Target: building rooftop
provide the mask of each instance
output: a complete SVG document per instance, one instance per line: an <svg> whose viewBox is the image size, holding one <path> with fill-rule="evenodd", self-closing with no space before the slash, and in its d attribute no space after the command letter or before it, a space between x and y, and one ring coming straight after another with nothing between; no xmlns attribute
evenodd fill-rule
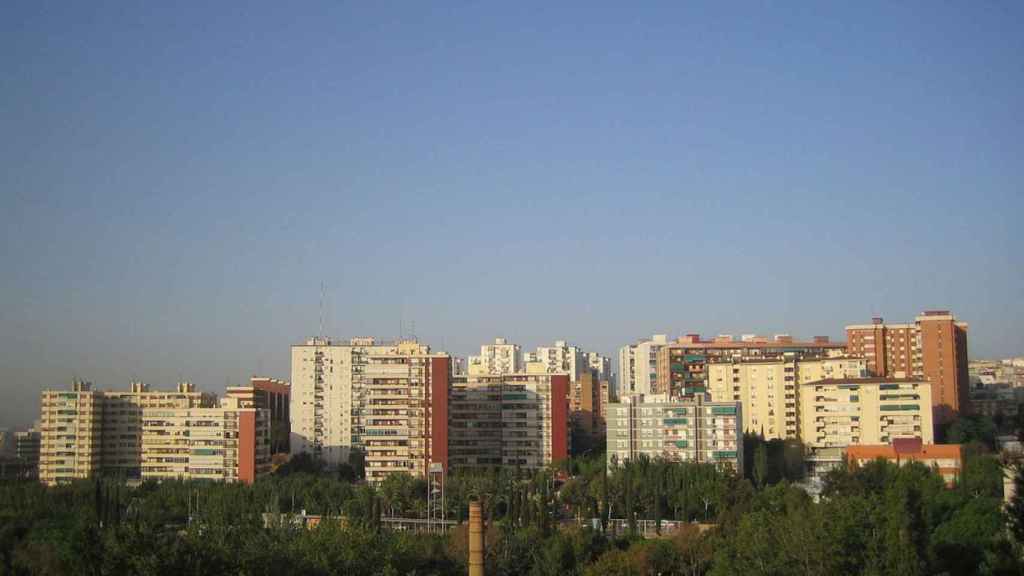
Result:
<svg viewBox="0 0 1024 576"><path fill-rule="evenodd" d="M925 383L925 379L903 378L873 377L867 377L863 378L841 378L839 379L831 378L810 382L803 383L803 385L827 385L850 384L866 385L881 384L893 384L910 383L921 384Z"/></svg>
<svg viewBox="0 0 1024 576"><path fill-rule="evenodd" d="M920 438L900 438L894 440L892 445L855 445L847 447L847 455L848 459L865 460L870 460L878 458L893 459L905 457L915 459L962 459L962 446L958 444L941 445L937 444L923 444Z"/></svg>

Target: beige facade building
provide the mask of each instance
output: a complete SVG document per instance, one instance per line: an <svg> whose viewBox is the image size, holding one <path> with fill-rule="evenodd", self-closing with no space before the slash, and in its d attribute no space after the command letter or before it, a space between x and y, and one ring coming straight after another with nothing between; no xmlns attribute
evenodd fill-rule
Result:
<svg viewBox="0 0 1024 576"><path fill-rule="evenodd" d="M481 346L481 352L479 356L470 356L468 360L468 374L473 376L486 375L498 375L522 372L524 368L524 362L522 352L519 345L509 343L503 338L496 338L494 343Z"/></svg>
<svg viewBox="0 0 1024 576"><path fill-rule="evenodd" d="M75 380L71 391L44 391L41 396L41 414L39 476L42 482L49 484L89 478L99 473L102 459L102 394L92 389L91 383Z"/></svg>
<svg viewBox="0 0 1024 576"><path fill-rule="evenodd" d="M799 437L800 384L831 378L857 378L865 376L865 360L861 358L835 357L804 357L794 353L788 353L780 356L745 358L740 355L706 364L708 391L712 400L720 402L739 401L743 407L743 432L762 435L766 439L795 439Z"/></svg>
<svg viewBox="0 0 1024 576"><path fill-rule="evenodd" d="M230 482L242 481L250 483L258 476L270 471L270 411L240 407L237 399L227 398L217 407L148 407L143 409L141 468L141 478L148 479L212 480Z"/></svg>
<svg viewBox="0 0 1024 576"><path fill-rule="evenodd" d="M269 468L269 411L240 407L232 398L216 406L215 397L197 392L191 384L181 383L175 391L156 391L139 382L132 383L129 391L95 391L89 383L76 381L70 391L44 391L41 396L39 473L41 482L52 484L87 478L102 474L127 479L203 479L251 482Z"/></svg>
<svg viewBox="0 0 1024 576"><path fill-rule="evenodd" d="M812 449L866 445L888 444L896 438L920 438L924 444L933 444L933 427L931 403L931 385L920 379L862 378L824 379L800 385L801 420L800 426L802 443Z"/></svg>
<svg viewBox="0 0 1024 576"><path fill-rule="evenodd" d="M742 473L743 454L742 429L742 410L740 402L708 402L701 396L689 399L672 400L666 395L635 395L622 398L622 402L609 404L607 424L607 451L609 467L645 456L652 459L720 464Z"/></svg>
<svg viewBox="0 0 1024 576"><path fill-rule="evenodd" d="M589 357L581 348L569 344L565 341L556 341L553 346L546 346L538 347L535 352L527 354L526 361L527 372L533 374L554 374L563 373L568 374L571 382L576 382L589 366Z"/></svg>
<svg viewBox="0 0 1024 576"><path fill-rule="evenodd" d="M366 452L366 479L372 483L379 483L392 473L403 472L424 478L432 462L446 464L447 445L444 439L448 424L447 415L448 390L451 367L450 358L443 354L430 354L429 347L413 342L398 343L397 349L368 353L362 376L365 389L365 404L363 415L362 445Z"/></svg>
<svg viewBox="0 0 1024 576"><path fill-rule="evenodd" d="M406 427L422 427L422 419L410 414L410 403L424 401L422 363L430 357L445 358L446 366L450 366L449 356L431 354L429 346L413 341L382 343L370 338L354 338L346 342L336 342L322 338L311 338L304 344L292 346L292 374L290 396L291 439L290 448L292 454L307 453L322 461L331 469L348 462L352 448L366 448L365 435L369 426L374 436L381 435L389 420ZM375 438L373 467L392 468L386 457L410 448L399 449ZM401 442L407 442L422 432L417 429L406 433ZM395 403L395 408L384 408L387 403ZM370 413L371 395L374 408Z"/></svg>

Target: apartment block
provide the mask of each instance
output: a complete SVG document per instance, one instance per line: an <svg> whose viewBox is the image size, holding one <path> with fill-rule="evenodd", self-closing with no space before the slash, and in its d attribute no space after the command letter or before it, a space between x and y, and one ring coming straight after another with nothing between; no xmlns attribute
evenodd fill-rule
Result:
<svg viewBox="0 0 1024 576"><path fill-rule="evenodd" d="M380 482L394 472L404 472L420 477L425 476L431 463L447 464L448 396L451 362L447 355L429 353L429 348L413 343L400 343L396 353L382 352L368 354L363 376L365 389L362 444L366 452L366 477L371 484Z"/></svg>
<svg viewBox="0 0 1024 576"><path fill-rule="evenodd" d="M522 372L524 368L522 351L519 345L509 343L503 338L496 338L493 344L483 345L479 356L470 356L468 362L468 375L498 375Z"/></svg>
<svg viewBox="0 0 1024 576"><path fill-rule="evenodd" d="M887 444L898 438L919 438L926 444L933 444L931 385L919 379L873 378L842 378L805 383L800 386L800 436L804 444L812 449L880 444Z"/></svg>
<svg viewBox="0 0 1024 576"><path fill-rule="evenodd" d="M41 436L37 426L25 431L19 431L15 433L15 455L21 467L23 477L30 478L38 478Z"/></svg>
<svg viewBox="0 0 1024 576"><path fill-rule="evenodd" d="M654 392L661 394L668 394L674 397L690 397L706 393L709 387L708 370L709 363L734 359L759 359L780 358L788 355L798 358L821 358L844 355L845 344L830 342L828 338L820 336L809 342L796 341L790 336L781 334L771 338L748 335L736 341L731 335L721 335L711 340L702 340L698 334L689 334L659 348L656 355Z"/></svg>
<svg viewBox="0 0 1024 576"><path fill-rule="evenodd" d="M629 394L654 394L660 389L657 365L659 351L668 344L667 334L656 334L649 340L642 340L634 344L628 345L620 349L617 387L616 392L619 397L623 397Z"/></svg>
<svg viewBox="0 0 1024 576"><path fill-rule="evenodd" d="M271 454L289 453L290 429L290 384L286 381L270 378L254 376L250 378L250 383L246 386L229 386L226 391L226 398L237 398L240 407L269 410L270 415L270 422Z"/></svg>
<svg viewBox="0 0 1024 576"><path fill-rule="evenodd" d="M746 357L739 355L715 359L704 366L708 384L707 390L712 400L721 402L740 401L743 407L743 432L762 435L766 439L795 439L799 437L800 387L804 383L833 378L857 378L867 376L864 358L808 356L795 352L786 352L781 355Z"/></svg>
<svg viewBox="0 0 1024 576"><path fill-rule="evenodd" d="M576 382L587 369L589 365L588 355L580 348L561 340L555 342L553 346L546 346L538 347L536 351L528 354L526 360L526 372L536 374L546 374L564 373L568 374L571 382Z"/></svg>
<svg viewBox="0 0 1024 576"><path fill-rule="evenodd" d="M742 474L743 453L742 430L742 410L740 402L709 402L702 396L684 399L672 399L667 395L635 395L622 398L622 402L609 404L607 423L607 450L609 467L645 456L652 459L719 464L730 467Z"/></svg>
<svg viewBox="0 0 1024 576"><path fill-rule="evenodd" d="M363 448L364 414L366 407L366 368L372 362L381 362L383 357L429 353L429 347L411 341L380 343L371 338L353 338L345 342L337 342L324 338L310 338L305 343L291 346L290 430L292 434L289 443L291 454L307 453L320 460L331 469L348 462L352 448Z"/></svg>
<svg viewBox="0 0 1024 576"><path fill-rule="evenodd" d="M99 473L101 465L102 395L93 389L91 383L76 380L69 391L44 391L41 396L41 417L39 471L40 480L45 483L52 484L91 477Z"/></svg>
<svg viewBox="0 0 1024 576"><path fill-rule="evenodd" d="M569 456L569 379L567 374L520 374L455 377L451 383L448 411L448 464L453 469L500 466L536 469Z"/></svg>
<svg viewBox="0 0 1024 576"><path fill-rule="evenodd" d="M967 324L959 321L947 310L932 310L917 316L913 324L885 324L882 318L874 318L871 324L846 326L850 354L865 356L869 373L879 377L902 378L923 378L932 385L931 397L937 423L949 418L953 414L969 408L969 382L967 348Z"/></svg>
<svg viewBox="0 0 1024 576"><path fill-rule="evenodd" d="M605 421L601 402L602 383L593 370L588 369L574 382L570 382L569 386L570 392L569 396L570 418L573 423L578 426L583 435L592 439L603 437Z"/></svg>
<svg viewBox="0 0 1024 576"><path fill-rule="evenodd" d="M142 412L142 448L140 461L141 479L178 479L252 483L256 477L270 471L270 417L269 410L240 406L238 398L225 398L219 406L165 407L145 407Z"/></svg>
<svg viewBox="0 0 1024 576"><path fill-rule="evenodd" d="M95 391L88 382L75 381L70 391L44 391L41 396L41 423L39 455L39 477L43 483L54 484L103 475L127 479L204 479L251 482L269 467L269 411L238 407L236 399L227 399L218 407L213 396L197 392L191 384L181 382L175 391L153 391L140 382L133 382L129 391Z"/></svg>
<svg viewBox="0 0 1024 576"><path fill-rule="evenodd" d="M145 418L146 410L152 410L149 415L155 414L165 409L184 409L216 406L215 395L198 392L191 383L179 383L174 391L151 390L144 382L132 382L128 391L107 390L100 393L102 416L102 460L101 464L104 474L121 478L136 479L143 477L141 466L143 461Z"/></svg>
<svg viewBox="0 0 1024 576"><path fill-rule="evenodd" d="M594 372L598 380L612 384L613 380L613 374L611 368L611 359L596 352L586 352L585 357L586 363L590 370Z"/></svg>

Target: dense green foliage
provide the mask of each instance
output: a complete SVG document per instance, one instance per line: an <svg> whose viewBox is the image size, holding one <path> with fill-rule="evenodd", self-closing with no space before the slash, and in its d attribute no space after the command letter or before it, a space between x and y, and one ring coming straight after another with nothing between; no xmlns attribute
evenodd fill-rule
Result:
<svg viewBox="0 0 1024 576"><path fill-rule="evenodd" d="M787 481L786 465L768 461L754 482L704 465L639 461L606 473L601 457L570 460L559 467L532 474L498 471L451 475L446 486L449 519L464 519L469 498L481 498L488 521L485 561L488 575L807 574L1022 574L1020 538L1024 537L1024 503L1018 500L1002 513L1002 467L992 455L970 454L960 484L949 490L934 471L918 464L898 467L879 461L851 471L833 472L818 503ZM385 527L388 516L422 517L425 513L426 482L397 474L376 489L324 474L300 460L252 486L177 482L147 483L132 489L111 481L84 482L53 488L20 481L0 485L0 574L235 574L239 575L334 574L466 574L466 528L462 526L443 536L394 532ZM265 529L262 513L300 512L345 517L308 530L283 521ZM638 523L675 518L689 523L661 538L640 539ZM775 447L773 461L786 451ZM770 444L761 444L767 460Z"/></svg>

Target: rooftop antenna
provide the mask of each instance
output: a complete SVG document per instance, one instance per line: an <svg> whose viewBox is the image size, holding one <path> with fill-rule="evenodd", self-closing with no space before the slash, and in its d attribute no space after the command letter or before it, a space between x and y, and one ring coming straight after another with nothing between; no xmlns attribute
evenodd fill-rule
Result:
<svg viewBox="0 0 1024 576"><path fill-rule="evenodd" d="M411 322L411 339L416 342L416 336L415 321L414 318Z"/></svg>
<svg viewBox="0 0 1024 576"><path fill-rule="evenodd" d="M324 321L324 299L325 285L323 280L321 280L320 294L319 309L319 338L322 340L324 337L324 331L323 327Z"/></svg>

